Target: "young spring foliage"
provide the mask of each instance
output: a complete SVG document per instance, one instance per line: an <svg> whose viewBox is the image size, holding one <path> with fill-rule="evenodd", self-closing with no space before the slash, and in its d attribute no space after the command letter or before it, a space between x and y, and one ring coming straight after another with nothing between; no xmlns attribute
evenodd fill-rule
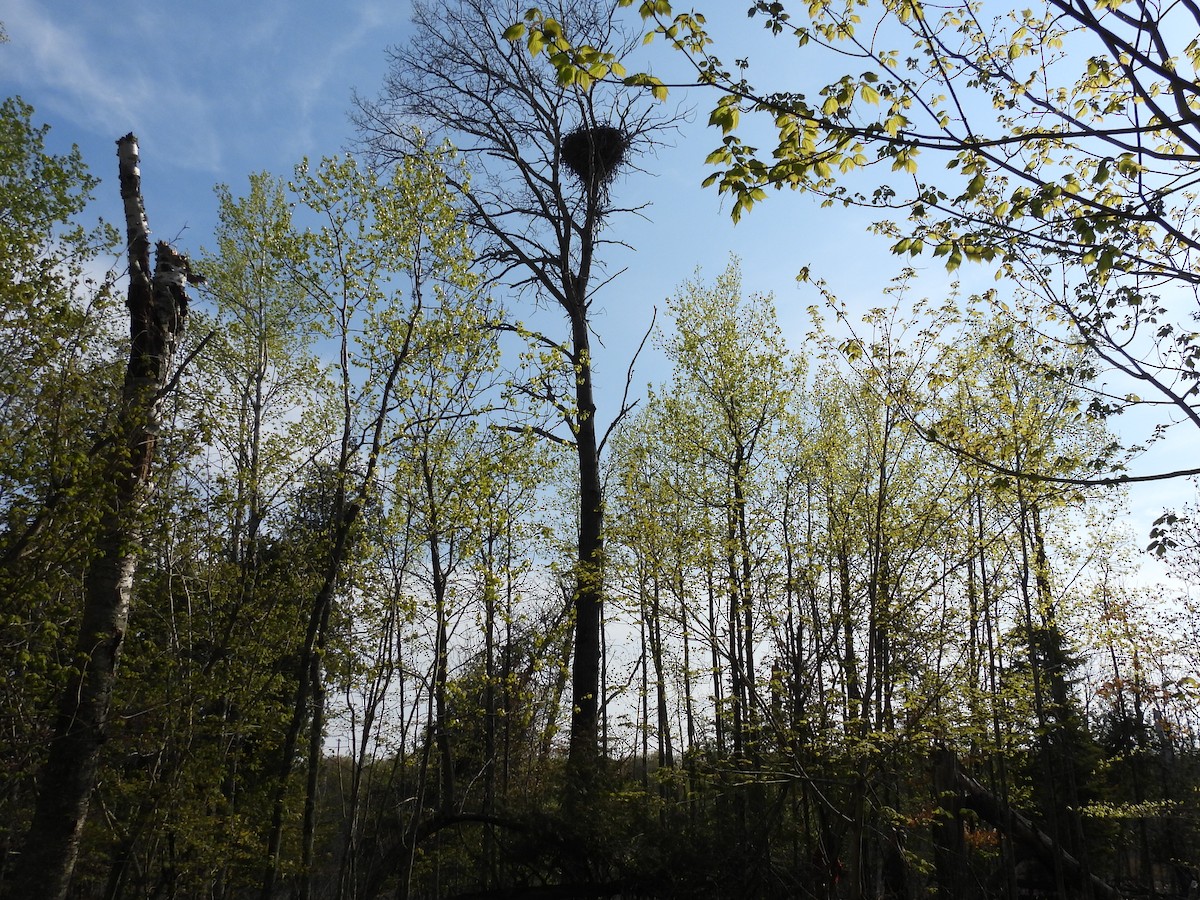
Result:
<svg viewBox="0 0 1200 900"><path fill-rule="evenodd" d="M619 0L620 7L636 7L649 40L660 39L684 58L695 74L693 84L717 92L708 121L722 136L706 160L716 170L704 181L731 197L734 220L766 198L768 189L790 188L816 195L823 203L862 206L880 213L875 227L898 257L939 257L952 272L965 262L980 262L1027 293L1031 328L1065 332L1065 340L1084 344L1121 385L1117 397L1097 399L1111 413L1137 404L1161 402L1159 424L1179 419L1200 427L1197 388L1200 335L1193 320L1200 275L1196 260L1200 242L1191 226L1200 164L1197 13L1192 7L1155 3L1049 0L1021 10L992 2L967 2L935 7L919 2L755 2L748 11L766 41L792 44L797 74L755 71L753 53L729 63L720 57L722 38L700 13L680 10L668 0ZM510 39L550 48L555 65L613 79L611 60L575 38L548 14L533 8L509 33ZM746 142L741 125L753 116L774 136L764 148ZM623 75L624 83L653 83L651 75ZM1185 468L1147 478L1196 474Z"/></svg>

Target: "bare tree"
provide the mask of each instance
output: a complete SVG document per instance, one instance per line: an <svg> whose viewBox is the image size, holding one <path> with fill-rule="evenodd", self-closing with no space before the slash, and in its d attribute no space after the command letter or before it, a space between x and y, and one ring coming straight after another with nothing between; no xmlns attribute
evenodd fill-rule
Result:
<svg viewBox="0 0 1200 900"><path fill-rule="evenodd" d="M414 35L407 44L390 50L391 68L378 100L358 99L356 119L364 137L382 161L403 157L422 140L446 139L455 144L466 162L464 175L449 175L474 232L480 261L494 281L538 302L558 304L569 328L564 340L509 325L556 361L556 370L526 383L520 390L555 410L558 424L538 431L547 438L573 447L578 459L579 512L578 551L574 581L574 648L569 762L576 786L585 787L598 761L604 520L599 459L606 439L596 424L590 315L596 289L608 280L598 256L604 246L619 242L603 230L614 214L638 212L642 207L614 204L610 187L624 165L656 144L675 119L652 106L643 91L610 81L595 82L582 75L559 75L544 54L534 58L522 43L513 44L504 34L523 16L523 0L419 0L414 5ZM565 30L621 58L639 42L614 20L611 5L575 0L556 0L550 12ZM629 409L624 401L616 420Z"/></svg>
<svg viewBox="0 0 1200 900"><path fill-rule="evenodd" d="M93 555L84 582L84 601L71 673L61 695L47 761L41 773L35 811L13 882L12 897L62 898L67 895L96 778L100 749L106 736L117 663L129 619L132 588L142 542L141 520L150 492L164 397L170 388L174 354L187 318L187 284L194 281L188 260L164 242L157 243L155 268L151 273L149 228L141 192L137 140L131 133L118 141L120 185L126 219L129 268L130 353L120 404L112 427L99 446L104 455L104 484L98 492L99 524Z"/></svg>

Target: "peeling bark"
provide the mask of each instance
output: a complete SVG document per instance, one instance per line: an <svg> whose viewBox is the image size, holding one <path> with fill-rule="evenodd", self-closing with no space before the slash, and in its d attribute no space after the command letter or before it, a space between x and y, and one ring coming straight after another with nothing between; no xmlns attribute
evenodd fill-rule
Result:
<svg viewBox="0 0 1200 900"><path fill-rule="evenodd" d="M156 248L156 267L151 275L148 224L140 189L138 140L131 133L118 141L121 193L125 211L129 266L130 354L118 413L106 445L105 477L96 501L103 504L93 560L85 576L83 609L71 675L62 693L47 760L40 776L34 816L18 864L10 896L58 900L67 894L96 777L99 752L105 739L116 668L129 617L131 592L141 546L140 521L151 487L150 477L160 428L162 404L174 354L187 314L186 284L195 281L186 258L161 241Z"/></svg>

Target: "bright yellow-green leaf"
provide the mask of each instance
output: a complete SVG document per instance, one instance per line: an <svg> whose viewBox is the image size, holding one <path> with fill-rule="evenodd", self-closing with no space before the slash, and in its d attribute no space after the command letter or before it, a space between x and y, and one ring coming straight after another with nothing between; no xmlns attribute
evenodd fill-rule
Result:
<svg viewBox="0 0 1200 900"><path fill-rule="evenodd" d="M714 109L710 115L709 124L720 128L723 134L727 134L736 129L739 118L739 111L736 106L729 104L724 104Z"/></svg>

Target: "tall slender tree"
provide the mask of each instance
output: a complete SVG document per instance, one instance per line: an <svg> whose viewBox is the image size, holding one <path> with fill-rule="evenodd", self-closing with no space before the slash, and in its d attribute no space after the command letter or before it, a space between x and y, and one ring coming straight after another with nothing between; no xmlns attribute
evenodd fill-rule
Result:
<svg viewBox="0 0 1200 900"><path fill-rule="evenodd" d="M599 748L604 520L600 460L605 435L597 418L591 314L600 277L606 225L623 209L613 201L613 181L634 154L646 150L667 122L636 92L594 81L582 74L565 75L504 37L523 10L520 0L421 0L413 5L415 33L408 43L390 51L392 67L378 100L358 102L358 122L371 147L386 161L408 154L421 129L453 142L466 160L470 178L450 176L450 186L462 196L481 262L496 281L559 308L568 328L562 339L513 325L547 361L551 369L518 389L554 410L562 431L547 436L572 446L577 457L578 536L574 578L574 650L569 761L583 785L597 764ZM565 0L554 7L558 17L619 58L633 46L608 9L594 3Z"/></svg>

